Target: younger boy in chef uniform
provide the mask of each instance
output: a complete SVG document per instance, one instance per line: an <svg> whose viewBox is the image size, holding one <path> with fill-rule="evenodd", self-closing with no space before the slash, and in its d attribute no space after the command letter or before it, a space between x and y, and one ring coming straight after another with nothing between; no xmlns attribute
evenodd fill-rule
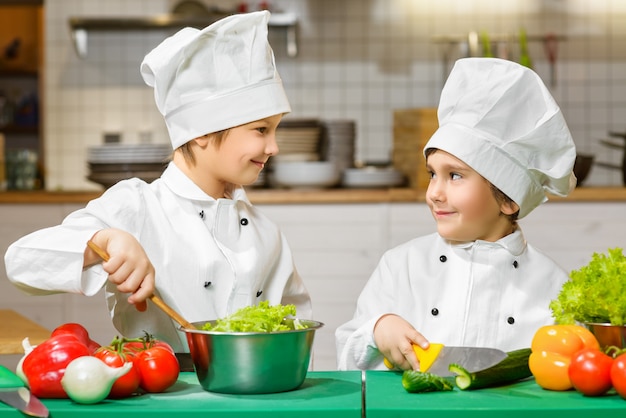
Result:
<svg viewBox="0 0 626 418"><path fill-rule="evenodd" d="M267 40L268 11L226 17L202 30L185 28L164 41L146 56L141 66L142 78L153 88L157 106L165 119L174 151L172 159L160 178L150 184L135 178L119 182L84 208L69 215L61 225L34 232L11 245L5 256L8 277L16 286L33 295L67 292L93 295L103 287L114 326L123 336L138 337L147 332L171 344L176 351L188 351L185 335L177 330L178 325L155 306L146 306L146 299L154 292L189 322L221 318L242 307L266 300L273 304L295 304L300 318L311 318L310 297L294 265L290 248L277 226L251 205L241 185L253 183L269 158L279 152L274 135L282 116L291 110L274 62L273 52ZM91 239L111 256L104 264L86 244Z"/></svg>
<svg viewBox="0 0 626 418"><path fill-rule="evenodd" d="M506 60L483 58L470 58L457 61L443 89L438 110L439 127L424 148L430 180L426 195L427 203L437 224L437 233L415 239L386 252L361 293L353 319L336 329L338 369L385 369L383 361L385 357L399 369L420 369L412 347L413 343L427 349L430 340L452 346L471 346L494 347L507 351L530 346L535 331L543 325L553 323L549 304L568 277L566 272L545 255L526 242L518 221L547 199L545 193L566 196L575 186L576 180L572 171L576 153L575 146L560 109L539 77L530 69Z"/></svg>

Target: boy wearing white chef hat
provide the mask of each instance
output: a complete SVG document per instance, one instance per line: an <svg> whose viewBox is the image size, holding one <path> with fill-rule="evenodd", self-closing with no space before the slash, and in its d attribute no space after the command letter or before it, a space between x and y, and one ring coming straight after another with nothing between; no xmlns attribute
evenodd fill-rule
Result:
<svg viewBox="0 0 626 418"><path fill-rule="evenodd" d="M546 200L546 193L567 196L577 183L572 170L576 154L575 146L560 109L539 77L530 69L506 60L485 58L468 58L457 61L443 89L438 110L439 127L424 148L431 180L426 194L426 201L437 224L437 233L415 239L386 252L360 295L353 319L339 327L336 332L339 369L384 369L384 358L400 369L420 369L412 345L428 348L430 340L452 346L478 346L499 348L506 351L530 346L533 335L540 326L553 323L549 304L568 277L567 273L546 256L527 243L517 222Z"/></svg>
<svg viewBox="0 0 626 418"><path fill-rule="evenodd" d="M268 11L229 16L202 30L185 28L164 41L146 56L140 68L147 85L153 86L156 103L165 120L174 150L172 159L160 178L150 184L135 178L119 182L84 208L69 215L60 225L30 234L11 245L5 256L8 277L20 288L32 294L71 292L93 295L105 286L108 306L115 326L123 336L138 337L146 332L169 343L178 351L188 351L185 336L171 319L153 305L146 311L146 298L155 293L190 322L221 318L242 307L266 300L273 304L296 304L298 317L311 318L310 297L294 265L290 248L277 226L251 205L242 186L254 182L270 157L278 152L275 135L280 119L290 108L267 38ZM91 239L110 255L110 260L104 263L86 244Z"/></svg>

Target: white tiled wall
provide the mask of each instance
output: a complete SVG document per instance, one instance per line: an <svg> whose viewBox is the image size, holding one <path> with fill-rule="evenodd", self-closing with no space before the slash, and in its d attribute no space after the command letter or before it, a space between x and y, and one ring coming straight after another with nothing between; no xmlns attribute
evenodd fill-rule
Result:
<svg viewBox="0 0 626 418"><path fill-rule="evenodd" d="M448 64L463 55L462 44L446 47L431 41L434 35L466 36L472 30L516 37L523 27L531 38L553 32L564 37L557 51L556 83L551 89L562 108L581 152L595 154L598 161L620 164L621 154L599 144L609 130L626 132L626 3L621 0L437 0L271 0L272 9L297 13L299 20L299 57L290 58L286 56L284 32L272 31L270 37L293 109L293 116L332 119L353 119L357 121L357 160L386 161L390 159L393 109L436 106L444 78L450 66L443 66L444 53L448 53ZM86 180L86 147L100 144L104 132L120 132L125 142L137 142L141 131L151 131L155 142L168 142L162 119L153 102L151 90L143 84L138 69L143 56L170 33L163 31L89 32L88 57L81 59L74 53L68 25L69 16L129 16L161 14L169 11L176 2L167 0L46 0L45 130L48 189L96 189L100 187ZM619 171L594 166L586 185L620 185L622 181ZM530 53L538 73L549 83L549 70L542 42L533 40L530 45ZM240 0L200 0L207 5L233 9ZM510 48L510 59L517 59L520 49L515 42ZM254 9L260 1L250 0L250 8Z"/></svg>
<svg viewBox="0 0 626 418"><path fill-rule="evenodd" d="M261 209L281 227L291 245L298 270L305 280L313 301L314 318L326 324L317 334L314 345L314 366L316 370L335 369L336 362L334 332L337 327L351 318L360 291L385 250L408 240L434 231L434 223L426 205L417 203L380 204L297 205L260 205ZM528 241L545 252L569 272L589 262L592 252L603 252L612 247L626 247L626 203L554 203L548 202L531 213L521 224ZM110 322L102 293L90 298L78 295L59 295L40 297L30 297L20 292L7 281L3 261L0 264L0 306L4 309L13 309L50 329L66 322L80 322L88 328L96 341L107 343L117 334ZM59 223L65 214L79 207L75 205L0 205L0 253L4 254L9 244L21 236L36 229ZM20 356L0 356L0 364L14 366Z"/></svg>

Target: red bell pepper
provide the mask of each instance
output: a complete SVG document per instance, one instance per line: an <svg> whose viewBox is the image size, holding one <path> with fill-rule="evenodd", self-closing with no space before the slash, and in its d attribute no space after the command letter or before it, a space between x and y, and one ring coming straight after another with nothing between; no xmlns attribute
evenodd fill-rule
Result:
<svg viewBox="0 0 626 418"><path fill-rule="evenodd" d="M89 348L92 354L102 345L91 339L89 334L86 328L79 324L75 323L66 323L59 326L52 331L51 336L54 336L58 334L70 334L74 335Z"/></svg>
<svg viewBox="0 0 626 418"><path fill-rule="evenodd" d="M34 348L24 359L22 365L22 370L28 381L28 384L33 395L41 398L66 398L68 397L61 384L61 379L65 372L67 365L73 360L82 356L87 356L91 354L90 350L82 341L72 334L63 333L52 336L48 339Z"/></svg>

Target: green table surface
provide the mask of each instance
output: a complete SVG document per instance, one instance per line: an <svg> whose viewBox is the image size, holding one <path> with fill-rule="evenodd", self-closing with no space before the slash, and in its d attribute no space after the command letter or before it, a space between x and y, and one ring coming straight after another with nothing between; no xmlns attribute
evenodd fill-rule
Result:
<svg viewBox="0 0 626 418"><path fill-rule="evenodd" d="M575 391L558 392L545 390L538 386L532 378L508 386L470 391L462 391L455 387L454 391L423 393L409 393L404 390L401 381L401 372L367 371L365 378L365 405L367 418L385 417L440 418L504 417L508 418L525 417L539 418L548 417L586 418L600 416L607 417L626 416L626 401L613 392L601 397L586 397Z"/></svg>
<svg viewBox="0 0 626 418"><path fill-rule="evenodd" d="M67 399L43 399L42 401L49 409L51 418L95 418L104 417L127 418L148 417L152 418L169 417L242 417L326 417L361 417L362 405L362 393L361 372L353 372L309 372L301 387L292 391L274 394L252 395L232 395L207 392L201 388L194 373L181 373L178 381L163 394L145 394L119 400L106 400L101 403L90 405L77 404ZM0 417L25 417L22 413L0 402Z"/></svg>

